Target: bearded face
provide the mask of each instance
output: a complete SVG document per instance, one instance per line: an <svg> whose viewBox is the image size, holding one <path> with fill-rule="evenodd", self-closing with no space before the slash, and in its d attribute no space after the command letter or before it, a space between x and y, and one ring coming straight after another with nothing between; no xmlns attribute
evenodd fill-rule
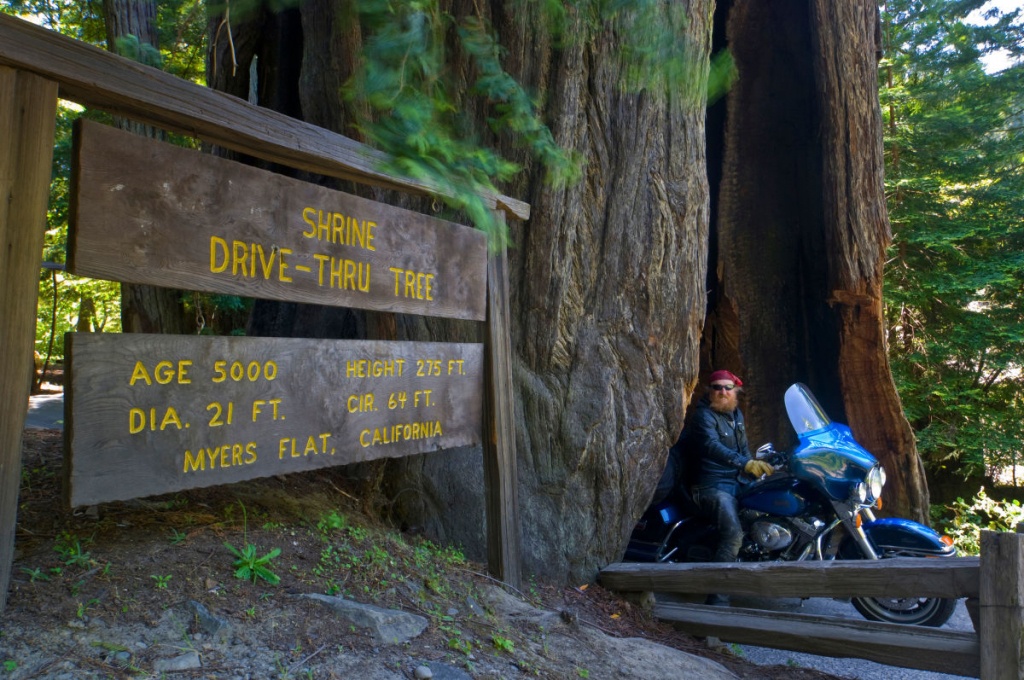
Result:
<svg viewBox="0 0 1024 680"><path fill-rule="evenodd" d="M738 405L738 389L735 384L725 381L717 381L709 386L709 397L711 408L717 412L724 413L730 413L736 409Z"/></svg>

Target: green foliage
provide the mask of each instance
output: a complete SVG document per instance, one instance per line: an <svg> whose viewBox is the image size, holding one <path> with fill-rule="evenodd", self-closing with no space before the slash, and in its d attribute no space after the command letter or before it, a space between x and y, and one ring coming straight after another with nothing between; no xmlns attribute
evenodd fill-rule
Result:
<svg viewBox="0 0 1024 680"><path fill-rule="evenodd" d="M163 590L166 590L173 575L161 575L155 574L150 576L154 581L155 588Z"/></svg>
<svg viewBox="0 0 1024 680"><path fill-rule="evenodd" d="M504 238L480 193L498 193L493 183L510 180L521 167L491 150L469 133L474 128L456 99L447 72L446 36L452 29L479 63L484 76L474 85L473 92L492 97L501 110L493 122L511 124L528 133L527 138L555 168L570 168L575 175L579 164L562 153L536 115L532 103L514 80L503 75L492 39L479 22L458 23L433 0L403 3L374 0L359 3L361 18L369 32L362 69L348 86L348 97L365 103L382 115L361 125L362 132L375 144L392 155L385 171L410 177L434 187L451 207L465 212L475 224L491 234L494 245L504 245Z"/></svg>
<svg viewBox="0 0 1024 680"><path fill-rule="evenodd" d="M32 583L39 581L49 581L50 577L39 567L31 569L22 567L21 571L28 575Z"/></svg>
<svg viewBox="0 0 1024 680"><path fill-rule="evenodd" d="M980 555L980 531L985 530L1008 532L1015 531L1017 524L1024 521L1024 510L1018 500L998 501L989 497L983 487L969 503L960 498L952 505L941 509L941 514L936 518L945 533L952 538L960 555Z"/></svg>
<svg viewBox="0 0 1024 680"><path fill-rule="evenodd" d="M254 583L261 578L274 586L280 582L280 577L270 569L271 562L281 554L280 548L275 548L262 556L258 556L259 550L253 543L246 543L242 549L238 549L229 542L225 542L224 546L237 558L233 564L236 570L234 574L237 579L250 580Z"/></svg>
<svg viewBox="0 0 1024 680"><path fill-rule="evenodd" d="M542 114L543 106L501 64L503 53L491 27L477 15L458 17L444 10L438 0L394 3L383 0L358 2L361 21L367 32L361 69L347 86L347 97L372 109L374 117L359 127L372 143L387 152L393 160L384 170L422 181L436 191L452 209L462 211L476 225L490 234L492 246L505 246L506 233L499 230L481 194L499 193L496 186L513 179L524 167L494 149L504 143L522 149L545 170L546 183L559 188L582 178L583 160L579 153L560 146ZM708 67L698 42L687 41L684 5L646 0L624 2L595 0L522 2L522 12L537 11L555 45L615 36L629 66L620 85L626 90L683 102L686 107L704 106L710 88L714 97L721 93L735 74L727 54L717 59L709 87ZM492 137L472 125L477 108L485 113ZM453 68L461 56L467 58L469 69Z"/></svg>
<svg viewBox="0 0 1024 680"><path fill-rule="evenodd" d="M239 502L243 513L243 525L244 547L240 549L225 540L224 545L236 559L233 564L235 571L234 576L239 579L250 580L255 584L258 579L262 579L273 585L280 583L280 577L270 569L270 565L281 553L280 548L275 548L260 557L258 546L249 542L247 538L247 514L245 506Z"/></svg>
<svg viewBox="0 0 1024 680"><path fill-rule="evenodd" d="M503 652L510 654L514 653L515 649L515 645L514 641L497 633L493 633L491 639L494 647Z"/></svg>
<svg viewBox="0 0 1024 680"><path fill-rule="evenodd" d="M997 73L986 72L982 58L1003 48L1019 57L1024 49L1024 23L1018 13L990 15L988 25L977 25L970 13L985 4L981 1L891 0L882 6L886 56L880 65L881 100L886 132L886 190L894 240L886 273L886 312L890 358L894 377L926 465L933 474L971 474L1020 462L1020 442L1024 436L1024 385L1019 358L1024 352L1024 300L1024 135L1019 134L1024 108L1024 66L1018 64Z"/></svg>
<svg viewBox="0 0 1024 680"><path fill-rule="evenodd" d="M54 549L63 559L66 566L70 566L87 567L92 565L93 561L89 552L84 549L82 540L72 534L65 532L58 536L55 542ZM87 539L84 543L89 543Z"/></svg>

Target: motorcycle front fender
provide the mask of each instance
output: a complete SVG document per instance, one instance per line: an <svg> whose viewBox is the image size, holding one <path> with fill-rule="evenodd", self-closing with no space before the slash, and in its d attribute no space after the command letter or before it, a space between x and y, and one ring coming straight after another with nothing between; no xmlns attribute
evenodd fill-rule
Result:
<svg viewBox="0 0 1024 680"><path fill-rule="evenodd" d="M862 528L879 555L885 557L901 556L916 557L940 557L953 556L956 552L954 547L944 544L939 533L932 529L914 521L897 518L884 518L862 524Z"/></svg>

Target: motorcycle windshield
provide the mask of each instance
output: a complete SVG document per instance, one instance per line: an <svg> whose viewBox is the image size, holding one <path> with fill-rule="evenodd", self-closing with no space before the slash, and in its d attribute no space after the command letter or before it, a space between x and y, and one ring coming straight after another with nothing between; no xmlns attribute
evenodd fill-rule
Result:
<svg viewBox="0 0 1024 680"><path fill-rule="evenodd" d="M799 382L788 388L783 399L792 425L798 436L802 437L807 434L827 428L831 423L830 419L807 387Z"/></svg>

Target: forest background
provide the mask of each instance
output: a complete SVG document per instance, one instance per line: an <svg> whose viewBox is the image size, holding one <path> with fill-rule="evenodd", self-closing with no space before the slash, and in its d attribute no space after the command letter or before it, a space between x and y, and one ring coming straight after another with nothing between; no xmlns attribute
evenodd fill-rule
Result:
<svg viewBox="0 0 1024 680"><path fill-rule="evenodd" d="M1024 366L1024 112L1024 16L1011 4L977 0L890 0L879 4L883 50L879 64L879 96L885 133L885 188L893 236L885 270L885 315L889 357L895 382L930 482L935 518L956 533L968 553L977 526L1011 527L1020 513L1015 501L1024 464ZM40 273L36 353L38 366L62 361L64 331L117 332L136 323L123 308L119 284L74 277L62 271L67 228L71 126L79 115L106 120L103 114L65 105L60 109L44 260L51 264ZM117 52L195 82L205 83L211 8L201 0L158 2L156 22L159 50L133 36L114 37L107 19L116 3L78 0L6 0L1 9L62 33ZM242 298L178 292L184 333L245 334L253 303ZM574 159L558 149L526 115L519 122L551 170L554 181L573 182ZM489 156L475 170L497 180L516 170ZM721 56L713 65L711 88L726 86L729 60ZM374 140L387 147L386 130L379 129ZM174 138L176 144L195 145L193 140ZM476 150L464 147L455 151L470 155ZM1008 504L993 503L992 498L1008 498ZM472 205L460 208L472 217Z"/></svg>

